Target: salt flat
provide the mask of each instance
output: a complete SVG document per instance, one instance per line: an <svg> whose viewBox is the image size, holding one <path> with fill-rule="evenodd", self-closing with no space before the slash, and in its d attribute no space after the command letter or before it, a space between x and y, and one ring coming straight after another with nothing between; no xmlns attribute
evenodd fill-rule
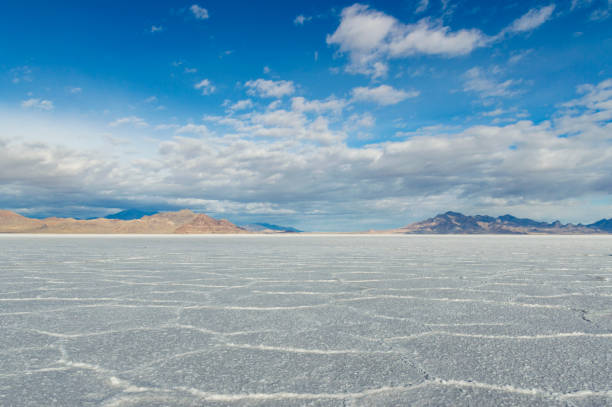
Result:
<svg viewBox="0 0 612 407"><path fill-rule="evenodd" d="M612 237L604 236L48 236L2 235L0 239L0 406L242 406L495 405L612 406Z"/></svg>

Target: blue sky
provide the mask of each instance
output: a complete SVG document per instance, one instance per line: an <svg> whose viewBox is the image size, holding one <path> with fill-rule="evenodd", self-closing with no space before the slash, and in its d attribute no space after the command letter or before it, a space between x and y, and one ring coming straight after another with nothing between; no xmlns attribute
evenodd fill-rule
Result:
<svg viewBox="0 0 612 407"><path fill-rule="evenodd" d="M263 221L292 225L307 230L354 230L395 227L451 209L470 213L513 214L551 220L591 222L612 215L612 1L602 0L495 2L444 0L337 2L87 2L4 3L0 24L0 207L33 216L99 216L125 208L177 209L187 207L239 223Z"/></svg>

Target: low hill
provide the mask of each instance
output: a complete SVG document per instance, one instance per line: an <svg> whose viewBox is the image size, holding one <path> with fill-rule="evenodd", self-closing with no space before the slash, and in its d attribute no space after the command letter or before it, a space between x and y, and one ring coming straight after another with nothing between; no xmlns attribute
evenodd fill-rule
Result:
<svg viewBox="0 0 612 407"><path fill-rule="evenodd" d="M49 233L74 234L188 234L249 233L248 231L233 224L226 220L218 220L203 214L198 214L188 210L183 210L176 212L164 212L129 220L101 218L85 220L53 217L42 219L31 219L9 211L0 211L0 233Z"/></svg>

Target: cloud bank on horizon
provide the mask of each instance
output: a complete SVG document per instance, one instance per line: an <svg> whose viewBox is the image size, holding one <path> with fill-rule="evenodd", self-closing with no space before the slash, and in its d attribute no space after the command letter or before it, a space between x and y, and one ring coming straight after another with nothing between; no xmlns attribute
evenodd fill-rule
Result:
<svg viewBox="0 0 612 407"><path fill-rule="evenodd" d="M293 225L306 230L354 230L400 226L448 209L497 215L508 212L541 219L590 222L612 214L612 0L535 1L506 4L466 0L342 2L334 9L322 1L219 4L212 2L137 4L92 8L40 3L38 8L7 4L0 18L0 43L4 52L0 78L0 207L28 215L97 216L125 208L172 210L187 207L242 223L261 221Z"/></svg>

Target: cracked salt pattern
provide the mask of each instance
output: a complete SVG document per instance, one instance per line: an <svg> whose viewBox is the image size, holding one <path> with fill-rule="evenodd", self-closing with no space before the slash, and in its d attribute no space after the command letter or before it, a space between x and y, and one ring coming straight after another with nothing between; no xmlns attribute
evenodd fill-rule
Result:
<svg viewBox="0 0 612 407"><path fill-rule="evenodd" d="M358 406L385 405L612 406L612 237L602 236L50 236L1 235L0 244L0 406Z"/></svg>

